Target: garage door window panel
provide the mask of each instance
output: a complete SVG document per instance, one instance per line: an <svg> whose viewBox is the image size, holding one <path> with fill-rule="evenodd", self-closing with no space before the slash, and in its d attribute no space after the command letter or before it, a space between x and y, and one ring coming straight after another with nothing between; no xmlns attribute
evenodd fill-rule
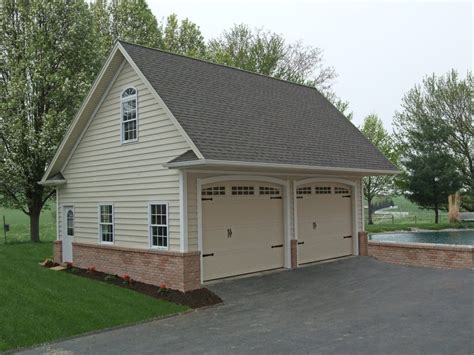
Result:
<svg viewBox="0 0 474 355"><path fill-rule="evenodd" d="M329 186L316 186L315 189L315 194L331 194L331 187Z"/></svg>
<svg viewBox="0 0 474 355"><path fill-rule="evenodd" d="M232 195L236 196L237 195L242 195L246 196L250 195L254 195L254 186L232 186Z"/></svg>
<svg viewBox="0 0 474 355"><path fill-rule="evenodd" d="M264 186L260 186L259 189L259 193L260 195L264 195L277 196L281 194L281 193L280 189L272 187Z"/></svg>
<svg viewBox="0 0 474 355"><path fill-rule="evenodd" d="M211 187L203 188L201 191L201 195L204 196L222 196L226 194L226 191L225 186L213 186Z"/></svg>

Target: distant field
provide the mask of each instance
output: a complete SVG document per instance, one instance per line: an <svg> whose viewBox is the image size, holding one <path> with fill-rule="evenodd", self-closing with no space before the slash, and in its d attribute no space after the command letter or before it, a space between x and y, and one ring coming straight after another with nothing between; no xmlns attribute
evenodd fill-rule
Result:
<svg viewBox="0 0 474 355"><path fill-rule="evenodd" d="M7 233L7 238L8 242L26 241L30 240L29 221L29 217L19 210L7 209L0 207L0 243L4 243L4 237L2 225L3 225L3 217L5 215L6 223L10 225L10 232ZM53 208L43 210L40 220L40 241L50 241L54 240L56 236L55 219L55 215L54 211L55 205L54 201L49 204Z"/></svg>
<svg viewBox="0 0 474 355"><path fill-rule="evenodd" d="M398 224L432 224L435 220L435 214L433 210L423 209L402 196L396 196L391 198L397 208L392 209L389 211L398 212L407 212L409 216L399 216L395 213L393 218L389 215L382 216L375 214L372 216L375 224ZM447 211L440 211L439 215L440 219L440 223L448 223ZM366 208L365 211L365 221L368 222L368 213Z"/></svg>

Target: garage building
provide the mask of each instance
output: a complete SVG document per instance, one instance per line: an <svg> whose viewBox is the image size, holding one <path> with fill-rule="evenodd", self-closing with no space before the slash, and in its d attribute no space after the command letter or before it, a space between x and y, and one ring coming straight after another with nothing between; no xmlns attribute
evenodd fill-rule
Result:
<svg viewBox="0 0 474 355"><path fill-rule="evenodd" d="M307 263L358 254L357 233L364 230L361 178L368 175L396 174L397 170L321 93L314 88L133 44L118 41L72 124L40 183L56 187L58 222L55 260L116 274L128 273L134 279L154 284L166 283L169 287L185 291L199 288L205 281L280 268L293 268Z"/></svg>

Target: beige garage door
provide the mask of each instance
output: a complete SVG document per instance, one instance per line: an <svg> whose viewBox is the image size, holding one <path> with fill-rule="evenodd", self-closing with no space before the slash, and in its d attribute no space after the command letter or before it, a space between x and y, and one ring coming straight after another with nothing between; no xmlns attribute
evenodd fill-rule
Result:
<svg viewBox="0 0 474 355"><path fill-rule="evenodd" d="M284 237L282 192L280 187L250 182L228 182L202 187L202 233L203 279L208 280L283 267L284 263Z"/></svg>
<svg viewBox="0 0 474 355"><path fill-rule="evenodd" d="M298 248L298 263L306 263L344 256L351 255L353 251L352 229L352 202L351 189L345 185L331 184L312 184L303 186L297 188Z"/></svg>

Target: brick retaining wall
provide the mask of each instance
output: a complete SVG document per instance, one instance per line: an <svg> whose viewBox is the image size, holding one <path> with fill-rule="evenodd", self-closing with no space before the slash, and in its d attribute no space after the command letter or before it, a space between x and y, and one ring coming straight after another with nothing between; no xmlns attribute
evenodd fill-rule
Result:
<svg viewBox="0 0 474 355"><path fill-rule="evenodd" d="M405 265L409 265L431 267L455 269L472 269L474 265L474 247L470 246L432 244L420 243L401 243L387 242L369 241L368 246L368 254L380 260L387 262Z"/></svg>
<svg viewBox="0 0 474 355"><path fill-rule="evenodd" d="M132 279L157 286L161 283L165 283L168 288L179 290L184 292L196 289L201 288L200 279L200 252L194 252L185 253L155 250L143 250L104 245L98 245L79 243L73 243L73 262L74 266L81 268L95 267L97 271L119 275L128 274Z"/></svg>

